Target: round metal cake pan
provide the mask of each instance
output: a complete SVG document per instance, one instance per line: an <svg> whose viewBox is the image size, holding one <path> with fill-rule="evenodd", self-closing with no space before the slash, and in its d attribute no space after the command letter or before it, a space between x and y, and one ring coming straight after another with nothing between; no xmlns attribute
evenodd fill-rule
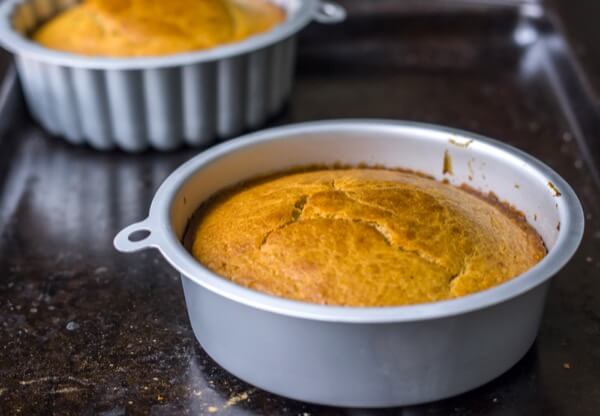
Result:
<svg viewBox="0 0 600 416"><path fill-rule="evenodd" d="M573 255L581 241L584 225L582 207L571 187L556 173L538 160L508 145L474 134L432 125L404 122L358 120L308 123L266 130L221 144L195 157L180 167L165 180L154 197L148 218L123 229L114 240L115 247L125 253L156 247L181 275L190 322L200 344L215 361L239 378L266 390L295 399L322 404L355 407L378 407L408 405L432 401L459 394L488 382L513 366L531 346L537 334L551 277L557 273ZM520 210L542 237L549 251L547 256L530 270L503 284L478 293L447 301L397 307L371 308L337 307L303 303L267 295L237 285L213 273L195 260L183 246L182 239L191 216L202 203L217 191L250 178L303 165L341 163L353 165L362 163L403 168L425 173L457 185L466 183L484 193L491 191ZM452 159L452 174L443 174L444 154ZM137 241L129 238L143 230L148 235Z"/></svg>
<svg viewBox="0 0 600 416"><path fill-rule="evenodd" d="M28 35L51 17L79 1L75 0L6 0L0 6L0 44L15 55L19 75L31 115L48 131L75 144L85 143L102 150L117 148L134 153L147 149L169 150L182 145L207 146L218 140L238 135L244 130L257 128L281 109L291 92L294 74L296 34L313 20L323 23L335 23L345 19L344 9L334 3L317 0L272 0L286 11L286 20L271 31L251 37L243 41L200 51L158 57L114 58L84 56L48 49L30 40Z"/></svg>

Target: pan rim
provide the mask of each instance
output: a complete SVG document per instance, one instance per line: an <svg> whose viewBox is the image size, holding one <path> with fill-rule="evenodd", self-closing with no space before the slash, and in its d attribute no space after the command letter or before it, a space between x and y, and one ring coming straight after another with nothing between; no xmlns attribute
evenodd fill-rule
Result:
<svg viewBox="0 0 600 416"><path fill-rule="evenodd" d="M258 309L292 317L331 322L360 323L389 323L418 321L443 318L477 311L510 300L538 287L550 279L572 258L582 239L584 228L584 214L580 201L569 184L552 169L534 157L507 144L473 133L427 123L371 119L356 119L352 120L333 120L295 124L258 131L221 144L194 157L174 171L163 183L156 193L151 205L149 217L146 221L155 236L152 246L159 249L168 262L184 276L207 289L233 301ZM200 169L227 154L261 143L272 141L285 140L293 134L328 132L342 132L410 131L414 134L443 133L473 141L472 146L481 146L510 158L550 181L561 190L562 195L557 201L561 224L556 243L545 257L531 269L507 282L480 292L449 300L411 305L388 307L345 307L313 304L286 299L255 291L236 284L212 272L193 258L180 242L171 226L171 206L181 186Z"/></svg>

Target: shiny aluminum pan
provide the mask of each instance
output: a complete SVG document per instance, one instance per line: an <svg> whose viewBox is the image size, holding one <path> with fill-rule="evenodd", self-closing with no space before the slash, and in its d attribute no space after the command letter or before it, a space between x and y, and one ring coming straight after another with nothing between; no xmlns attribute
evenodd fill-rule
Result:
<svg viewBox="0 0 600 416"><path fill-rule="evenodd" d="M425 124L402 122L358 120L308 123L266 130L224 143L193 158L170 175L155 194L148 219L127 227L116 236L114 243L118 251L129 252L155 247L181 273L188 313L196 337L210 356L231 373L261 388L284 396L315 403L356 407L377 407L407 405L437 400L470 390L498 376L518 361L532 345L537 333L550 280L573 255L581 240L584 227L582 207L571 187L556 173L538 160L508 145L471 133ZM188 221L199 205L218 190L252 177L301 165L337 163L349 164L363 163L405 168L430 174L455 184L466 183L484 192L492 191L500 198L521 209L546 242L549 253L539 264L517 278L493 288L453 300L408 306L377 308L332 307L293 301L256 292L219 277L201 265L186 251L181 242ZM452 158L453 175L441 174L445 151ZM144 230L148 235L134 242L133 234Z"/></svg>
<svg viewBox="0 0 600 416"><path fill-rule="evenodd" d="M43 22L77 2L73 0L6 0L0 7L0 43L15 54L19 74L28 105L34 118L50 132L77 144L86 143L98 149L118 148L133 152L151 148L167 151L183 144L205 146L259 126L280 110L291 92L294 72L296 34L312 20L332 24L344 19L346 13L340 6L319 0L273 0L287 12L287 20L267 33L251 37L244 41L207 50L159 57L123 58L88 57L48 49L28 39L27 35Z"/></svg>

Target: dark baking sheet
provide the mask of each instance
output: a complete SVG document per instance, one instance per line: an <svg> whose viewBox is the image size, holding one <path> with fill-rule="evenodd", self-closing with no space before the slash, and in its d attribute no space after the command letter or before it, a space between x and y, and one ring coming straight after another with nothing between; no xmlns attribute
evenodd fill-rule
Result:
<svg viewBox="0 0 600 416"><path fill-rule="evenodd" d="M134 156L73 147L49 136L26 117L0 138L0 414L103 414L346 415L380 414L393 415L532 415L597 415L600 404L600 200L597 169L599 120L595 104L565 41L549 18L525 19L512 4L492 0L492 7L469 1L456 8L452 2L415 2L346 0L351 18L343 25L327 27L313 25L301 34L297 83L289 107L272 124L328 118L371 117L426 121L474 131L511 143L548 163L572 184L586 208L587 229L581 249L570 264L554 279L539 337L530 352L515 367L491 383L459 397L422 406L379 411L327 408L287 400L250 387L222 370L198 347L188 323L178 276L155 251L122 256L112 248L112 238L120 228L145 216L154 191L173 168L200 150L186 149L167 154L150 153Z"/></svg>

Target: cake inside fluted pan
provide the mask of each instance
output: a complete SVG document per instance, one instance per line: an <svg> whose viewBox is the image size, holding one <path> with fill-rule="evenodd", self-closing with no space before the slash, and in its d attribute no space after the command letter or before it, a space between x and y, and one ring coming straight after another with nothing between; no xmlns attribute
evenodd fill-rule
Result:
<svg viewBox="0 0 600 416"><path fill-rule="evenodd" d="M451 299L495 286L522 274L542 259L547 254L543 241L519 212L507 205L469 189L456 187L425 176L403 171L373 168L322 169L280 174L250 181L217 194L199 208L187 231L186 244L195 258L214 272L240 285L281 297L318 304L369 307L413 304Z"/></svg>
<svg viewBox="0 0 600 416"><path fill-rule="evenodd" d="M85 55L123 57L162 55L206 49L242 40L254 35L268 31L285 19L285 13L283 9L268 0L201 0L197 1L181 0L86 0L81 3L69 8L42 25L32 36L35 41L49 48Z"/></svg>

